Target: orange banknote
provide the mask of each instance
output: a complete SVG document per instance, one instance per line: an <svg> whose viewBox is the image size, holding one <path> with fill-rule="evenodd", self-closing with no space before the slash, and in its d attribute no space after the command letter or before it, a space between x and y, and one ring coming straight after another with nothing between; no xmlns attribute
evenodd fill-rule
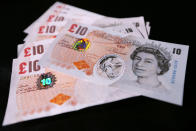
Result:
<svg viewBox="0 0 196 131"><path fill-rule="evenodd" d="M54 115L56 113L53 113L56 108L60 107L59 111L64 107L64 111L67 112L73 110L75 110L74 106L78 103L75 98L75 87L76 79L73 78L59 72L54 71L50 69L41 69L41 67L34 62L37 60L27 61L16 59L13 62L13 72L11 81L9 99L3 125L15 123L21 121L37 118L50 115ZM29 65L27 70L21 68L21 64L25 65L27 64ZM30 69L31 64L32 62L32 70ZM25 72L21 72L22 69ZM57 110L57 114L59 113Z"/></svg>
<svg viewBox="0 0 196 131"><path fill-rule="evenodd" d="M57 23L61 23L65 21L66 19L70 19L75 20L79 22L84 22L84 21L88 22L95 21L95 19L98 19L104 17L103 15L98 15L100 14L95 13L76 7L60 2L55 2L46 12L33 23L27 28L26 28L24 32L29 34L33 32L36 24L39 25L43 26L48 23L53 23L53 24ZM44 29L42 26L42 30L44 31ZM40 27L39 29L41 29ZM92 19L89 19L90 18Z"/></svg>
<svg viewBox="0 0 196 131"><path fill-rule="evenodd" d="M91 24L98 19L100 19L104 17L104 16L88 11L66 4L58 2L55 3L55 4L50 7L47 12L42 15L35 23L25 30L29 35L25 38L25 41L38 41L46 39L54 39L59 32L63 29L68 20L69 20L82 23L86 23Z"/></svg>
<svg viewBox="0 0 196 131"><path fill-rule="evenodd" d="M49 68L44 68L39 64L39 60L46 51L47 53L47 49L51 44L49 39L44 41L34 42L29 42L21 51L18 58L13 60L12 73L8 103L4 120L3 125L13 124L13 123L42 117L49 116L80 109L91 106L106 103L115 101L131 97L141 95L137 92L128 92L122 91L117 88L113 88L104 86L100 86L84 81L79 80L69 75L54 70Z"/></svg>
<svg viewBox="0 0 196 131"><path fill-rule="evenodd" d="M49 8L36 22L28 27L25 31L28 35L25 39L25 41L38 41L48 39L55 39L57 34L61 32L64 28L66 23L70 20L74 22L81 23L83 23L96 26L98 27L112 29L112 30L127 34L127 33L138 37L148 38L145 25L144 19L143 17L123 18L125 19L120 18L116 18L108 17L101 15L82 9L66 4L58 2L57 2ZM123 26L119 28L118 26Z"/></svg>
<svg viewBox="0 0 196 131"><path fill-rule="evenodd" d="M31 34L33 27L34 29L35 24L43 22L47 22L46 21L48 22L55 21L57 20L56 18L54 21L55 15L57 15L61 12L64 12L64 14L68 13L66 11L65 5L64 3L56 2L50 7L49 8L49 9L44 12L40 17L29 26L24 30L24 32L29 34L30 32Z"/></svg>
<svg viewBox="0 0 196 131"><path fill-rule="evenodd" d="M177 104L182 105L185 72L186 68L186 63L188 55L188 46L185 45L175 44L139 38L129 35L125 37L117 33L91 26L72 22L72 23L67 24L65 31L58 35L58 37L52 43L47 53L41 58L40 62L43 66L52 68L56 70L73 76L79 79L86 80L95 84L111 86L126 90L143 90L145 95L157 99Z"/></svg>

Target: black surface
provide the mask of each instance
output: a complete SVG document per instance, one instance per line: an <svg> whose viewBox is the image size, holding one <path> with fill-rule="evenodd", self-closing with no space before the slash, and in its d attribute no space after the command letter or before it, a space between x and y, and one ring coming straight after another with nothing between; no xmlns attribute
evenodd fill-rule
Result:
<svg viewBox="0 0 196 131"><path fill-rule="evenodd" d="M194 16L196 12L192 4L187 1L183 3L159 2L154 3L147 1L144 3L141 1L131 1L127 2L123 1L113 1L106 3L103 1L96 0L86 1L77 1L65 0L65 3L111 17L125 17L144 16L146 21L150 21L151 27L151 33L150 38L152 39L169 42L184 44L190 45L188 62L187 66L184 96L184 103L182 107L156 100L144 97L137 97L119 101L108 104L101 105L88 108L78 111L62 114L55 116L28 121L0 128L0 130L10 131L23 130L27 131L34 130L70 130L68 131L77 130L84 131L85 130L93 131L114 130L161 130L165 131L174 130L180 131L195 128L196 109L195 107L196 93L194 81L194 56L195 44L193 40L195 33L195 23ZM22 31L41 15L47 9L56 1L52 0L40 0L38 1L2 1L0 4L0 9L1 13L0 18L1 23L0 28L1 35L0 56L0 116L0 124L2 123L6 108L8 97L11 73L12 59L17 57L17 44L23 43L23 40L26 35Z"/></svg>

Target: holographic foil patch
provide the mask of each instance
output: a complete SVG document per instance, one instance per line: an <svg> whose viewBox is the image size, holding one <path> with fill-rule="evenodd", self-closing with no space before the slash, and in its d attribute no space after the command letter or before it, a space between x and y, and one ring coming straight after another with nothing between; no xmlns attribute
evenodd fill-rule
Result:
<svg viewBox="0 0 196 131"><path fill-rule="evenodd" d="M90 44L89 40L87 38L83 38L78 40L74 43L73 48L75 50L77 50L82 52L87 50L89 48Z"/></svg>
<svg viewBox="0 0 196 131"><path fill-rule="evenodd" d="M56 79L55 75L54 75L50 72L46 73L44 73L40 75L37 81L37 85L38 89L45 89L52 88L54 85L56 81Z"/></svg>

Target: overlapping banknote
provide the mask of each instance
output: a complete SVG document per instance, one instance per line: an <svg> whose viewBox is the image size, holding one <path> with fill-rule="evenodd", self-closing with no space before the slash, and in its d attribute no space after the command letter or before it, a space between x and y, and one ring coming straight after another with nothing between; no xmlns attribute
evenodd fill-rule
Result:
<svg viewBox="0 0 196 131"><path fill-rule="evenodd" d="M183 94L186 65L188 54L188 46L185 45L149 40L148 37L150 30L149 21L146 25L143 17L127 18L113 18L104 16L62 3L56 1L41 17L28 27L25 31L28 35L25 39L25 44L18 44L18 58L13 60L9 98L4 120L2 125L7 125L28 120L77 110L91 106L107 103L123 99L141 95L149 97L178 105L182 105L183 99Z"/></svg>

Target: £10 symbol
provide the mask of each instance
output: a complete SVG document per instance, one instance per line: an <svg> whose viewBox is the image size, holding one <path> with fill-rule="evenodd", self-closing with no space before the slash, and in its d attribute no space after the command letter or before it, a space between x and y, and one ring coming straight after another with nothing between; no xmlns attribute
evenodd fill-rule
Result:
<svg viewBox="0 0 196 131"><path fill-rule="evenodd" d="M180 55L181 53L181 49L177 48L178 49L174 48L173 49L173 54L175 54Z"/></svg>
<svg viewBox="0 0 196 131"><path fill-rule="evenodd" d="M61 22L65 19L63 18L65 17L61 16L50 15L47 20L47 22L53 22L51 21L58 22L60 21Z"/></svg>
<svg viewBox="0 0 196 131"><path fill-rule="evenodd" d="M50 25L52 26L40 26L39 29L38 33L40 34L47 33L54 33L56 29L56 26L54 25Z"/></svg>
<svg viewBox="0 0 196 131"><path fill-rule="evenodd" d="M39 60L35 60L35 61L24 62L20 63L19 68L19 74L24 74L28 72L29 73L33 72L34 71L39 71L40 69L40 65L38 65Z"/></svg>
<svg viewBox="0 0 196 131"><path fill-rule="evenodd" d="M43 45L37 45L39 46L28 47L24 49L24 57L27 57L33 55L42 54L44 52L44 48Z"/></svg>
<svg viewBox="0 0 196 131"><path fill-rule="evenodd" d="M72 24L68 31L72 33L78 34L81 35L85 35L87 32L88 28L86 27L79 26L76 24Z"/></svg>

